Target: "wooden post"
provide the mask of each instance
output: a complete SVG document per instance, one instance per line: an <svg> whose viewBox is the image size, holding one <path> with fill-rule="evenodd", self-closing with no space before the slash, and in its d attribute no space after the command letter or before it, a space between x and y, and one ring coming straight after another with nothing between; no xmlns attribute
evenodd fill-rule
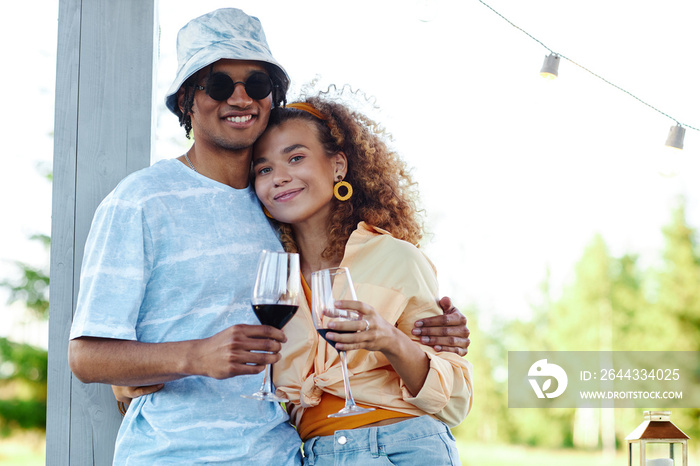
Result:
<svg viewBox="0 0 700 466"><path fill-rule="evenodd" d="M71 375L67 360L68 337L77 295L84 245L95 208L123 177L150 164L153 122L157 17L155 0L59 0L53 187L50 312L49 317L48 405L47 416L47 465L111 465L116 435L121 419L110 387L100 384L84 385Z"/></svg>

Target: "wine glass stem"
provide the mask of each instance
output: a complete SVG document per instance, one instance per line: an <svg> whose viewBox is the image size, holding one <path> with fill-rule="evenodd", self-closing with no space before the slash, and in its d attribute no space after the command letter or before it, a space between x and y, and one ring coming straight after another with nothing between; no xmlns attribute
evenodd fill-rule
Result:
<svg viewBox="0 0 700 466"><path fill-rule="evenodd" d="M267 389L268 393L273 393L272 386L272 380L273 374L272 376L273 366L269 363L266 367L266 373Z"/></svg>
<svg viewBox="0 0 700 466"><path fill-rule="evenodd" d="M264 377L260 390L260 392L271 393L271 387L269 382L271 378L271 365L268 364L265 366Z"/></svg>
<svg viewBox="0 0 700 466"><path fill-rule="evenodd" d="M347 357L345 351L339 351L339 355L341 360L342 366L341 366L343 377L344 386L346 395L346 401L345 406L347 408L355 406L355 403L351 392L348 374L347 363Z"/></svg>

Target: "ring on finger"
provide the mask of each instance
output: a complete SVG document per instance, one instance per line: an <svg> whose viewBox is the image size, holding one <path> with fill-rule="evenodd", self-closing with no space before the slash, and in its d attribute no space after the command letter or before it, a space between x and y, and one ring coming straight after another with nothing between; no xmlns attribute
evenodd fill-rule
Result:
<svg viewBox="0 0 700 466"><path fill-rule="evenodd" d="M370 328L370 324L368 320L364 319L363 320L366 324L366 328L362 331L368 331Z"/></svg>

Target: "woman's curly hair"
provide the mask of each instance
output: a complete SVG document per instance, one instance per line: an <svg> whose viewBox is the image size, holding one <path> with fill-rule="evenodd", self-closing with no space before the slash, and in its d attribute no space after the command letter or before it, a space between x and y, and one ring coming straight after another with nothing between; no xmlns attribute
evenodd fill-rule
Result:
<svg viewBox="0 0 700 466"><path fill-rule="evenodd" d="M348 163L348 170L344 181L350 182L354 194L346 201L332 200L332 212L329 220L329 244L322 254L325 259L341 259L350 235L361 221L388 231L395 237L417 245L423 234L417 207L418 198L416 186L404 162L383 140L384 132L376 123L364 115L341 104L318 97L308 97L303 101L311 105L324 116L322 120L303 110L289 107L281 107L272 109L267 129L280 125L287 120L300 119L308 121L315 125L319 139L329 157L341 151L345 153ZM299 252L291 226L277 222L281 240L285 249L290 252Z"/></svg>

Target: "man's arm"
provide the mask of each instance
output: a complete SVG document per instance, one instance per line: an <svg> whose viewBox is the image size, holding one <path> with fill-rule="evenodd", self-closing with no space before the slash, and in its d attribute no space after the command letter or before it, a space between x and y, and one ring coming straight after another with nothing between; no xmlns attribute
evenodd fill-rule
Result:
<svg viewBox="0 0 700 466"><path fill-rule="evenodd" d="M147 343L135 341L88 337L77 338L69 342L69 366L78 379L85 383L97 382L115 385L139 386L159 384L192 375L199 375L222 379L240 375L256 374L264 370L265 364L273 364L279 360L281 344L287 340L282 331L269 326L255 325L234 325L206 339L159 343Z"/></svg>
<svg viewBox="0 0 700 466"><path fill-rule="evenodd" d="M419 336L422 344L433 346L436 351L449 351L463 356L468 353L468 348L471 342L469 338L470 332L467 326L467 319L458 309L453 306L450 297L444 297L439 301L440 307L443 309L444 315L417 320L414 325L413 334Z"/></svg>

